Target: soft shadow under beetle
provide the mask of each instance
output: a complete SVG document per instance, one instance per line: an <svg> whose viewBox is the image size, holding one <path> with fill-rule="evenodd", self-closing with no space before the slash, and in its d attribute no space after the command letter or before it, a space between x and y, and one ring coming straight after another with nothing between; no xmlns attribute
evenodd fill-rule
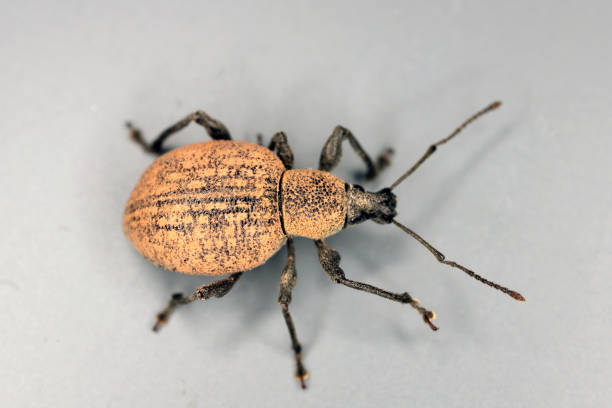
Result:
<svg viewBox="0 0 612 408"><path fill-rule="evenodd" d="M384 151L374 163L349 130L340 126L336 127L322 149L319 169L293 169L293 156L285 134L280 132L273 136L268 147L232 140L225 126L202 111L191 114L166 130L151 144L145 143L139 130L128 123L131 138L149 152L160 155L148 168L136 185L127 203L123 219L124 232L137 250L155 265L178 272L203 275L230 275L225 278L203 286L190 295L174 294L165 309L157 315L155 331L165 324L176 307L192 302L226 295L244 272L262 264L283 246L287 246L288 258L280 280L279 302L289 331L296 363L296 377L304 389L308 374L302 362L302 350L289 309L292 290L296 283L295 253L293 237L300 236L314 240L322 267L333 282L412 306L433 331L435 314L406 292L393 293L368 284L347 279L340 265L340 254L325 244L325 238L349 226L369 220L382 224L394 224L427 248L439 262L461 270L476 279L521 301L526 300L519 293L490 281L459 264L446 260L445 256L412 230L396 221L396 197L392 191L436 151L437 147L453 138L467 125L482 115L500 106L500 102L494 102L472 116L447 137L433 144L415 164L389 187L376 192L365 191L361 186L347 183L329 173L341 159L343 142L347 141L366 164L365 179L372 180L390 163L391 150ZM168 137L193 121L204 127L213 140L186 146L167 152L162 146Z"/></svg>

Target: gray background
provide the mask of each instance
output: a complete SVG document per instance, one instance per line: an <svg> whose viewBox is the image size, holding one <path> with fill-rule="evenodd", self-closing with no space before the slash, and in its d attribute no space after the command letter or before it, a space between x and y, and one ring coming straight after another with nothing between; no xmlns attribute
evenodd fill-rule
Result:
<svg viewBox="0 0 612 408"><path fill-rule="evenodd" d="M184 2L170 6L169 2L4 2L0 19L0 135L2 142L0 280L0 401L3 406L71 407L140 406L328 406L535 407L604 406L612 398L610 369L612 233L612 144L611 7L608 2L456 1L430 2ZM523 293L529 301L522 305L439 263L423 248L396 228L368 223L329 238L329 244L340 251L347 276L398 291L407 290L437 312L440 331L432 333L409 307L333 285L321 270L312 243L297 239L298 282L292 307L311 377L306 393L295 383L288 335L276 299L285 250L243 278L228 297L182 309L159 335L149 331L155 316L173 291L190 291L212 278L183 276L155 268L139 256L122 235L122 209L134 183L153 158L129 142L122 122L131 118L150 137L194 109L204 109L227 124L236 139L254 141L257 132L287 131L299 167L315 167L322 144L337 123L349 127L372 155L389 145L396 148L393 166L370 189L390 184L422 154L430 143L443 137L474 111L499 97L505 106L476 123L398 188L399 220L414 228L451 258ZM348 149L336 174L347 179L361 162ZM171 142L174 146L205 139L202 129L192 126Z"/></svg>

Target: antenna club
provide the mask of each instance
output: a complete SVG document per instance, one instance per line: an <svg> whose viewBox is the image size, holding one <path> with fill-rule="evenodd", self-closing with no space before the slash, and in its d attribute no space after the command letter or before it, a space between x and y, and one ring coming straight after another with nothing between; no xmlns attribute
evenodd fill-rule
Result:
<svg viewBox="0 0 612 408"><path fill-rule="evenodd" d="M496 101L494 102L490 105L490 109L495 109L499 108L502 104L502 102L500 101Z"/></svg>
<svg viewBox="0 0 612 408"><path fill-rule="evenodd" d="M509 291L508 294L513 298L518 301L522 302L526 302L526 300L520 293L513 291Z"/></svg>

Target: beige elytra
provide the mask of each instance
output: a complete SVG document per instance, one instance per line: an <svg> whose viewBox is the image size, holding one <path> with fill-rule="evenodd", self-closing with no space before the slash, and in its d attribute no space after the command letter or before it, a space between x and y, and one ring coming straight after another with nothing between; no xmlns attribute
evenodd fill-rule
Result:
<svg viewBox="0 0 612 408"><path fill-rule="evenodd" d="M344 181L326 172L311 170L287 170L277 156L267 148L246 142L221 140L193 144L173 150L157 158L144 173L131 194L124 211L123 228L128 238L141 254L156 265L174 271L192 274L218 275L248 270L262 264L284 245L287 236L303 236L315 239L323 238L342 229L346 218L346 195Z"/></svg>

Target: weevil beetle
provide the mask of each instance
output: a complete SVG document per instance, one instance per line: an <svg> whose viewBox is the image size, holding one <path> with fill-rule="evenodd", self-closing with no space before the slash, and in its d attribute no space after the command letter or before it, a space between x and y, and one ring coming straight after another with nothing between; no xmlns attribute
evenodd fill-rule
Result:
<svg viewBox="0 0 612 408"><path fill-rule="evenodd" d="M229 276L198 288L190 295L174 294L167 306L157 317L154 332L166 323L175 308L193 301L225 296L230 291L243 272L261 265L282 247L287 246L288 258L280 279L279 303L290 334L296 365L296 377L304 389L308 374L302 362L302 350L289 309L292 291L296 283L295 253L293 238L299 236L314 239L321 266L333 282L412 306L433 330L435 314L406 292L393 293L368 284L347 279L340 265L340 254L326 245L325 239L347 227L369 220L382 224L394 224L427 248L439 262L461 270L476 279L521 301L526 300L519 293L490 281L461 265L446 259L444 255L412 230L396 221L396 197L392 190L410 175L442 145L452 139L470 123L482 115L501 106L496 101L469 118L447 137L431 145L416 163L389 187L376 192L367 192L359 185L347 183L330 173L342 157L342 142L347 141L366 164L365 179L373 179L389 164L391 151L387 149L374 163L349 130L340 126L336 127L322 149L318 170L293 168L293 155L284 132L273 135L269 146L231 140L230 134L223 124L202 111L192 113L160 134L152 144L145 143L140 131L128 123L131 138L146 150L159 156L144 173L129 197L123 217L123 229L135 248L152 263L166 269L189 274ZM168 137L193 121L204 127L213 140L166 151L162 145Z"/></svg>

